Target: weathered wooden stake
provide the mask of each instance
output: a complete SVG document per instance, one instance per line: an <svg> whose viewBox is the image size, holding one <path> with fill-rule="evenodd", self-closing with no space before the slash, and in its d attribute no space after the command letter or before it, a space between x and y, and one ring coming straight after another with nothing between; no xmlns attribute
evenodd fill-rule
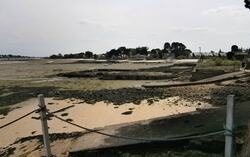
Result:
<svg viewBox="0 0 250 157"><path fill-rule="evenodd" d="M234 153L234 122L234 111L235 105L234 95L228 95L227 100L227 110L226 121L225 142L225 157L233 157Z"/></svg>
<svg viewBox="0 0 250 157"><path fill-rule="evenodd" d="M39 96L38 94L38 102L39 102L38 106L39 106L41 110L40 113L41 123L43 135L44 144L45 152L46 157L52 157L50 145L49 138L48 127L46 113L46 107L44 97L41 93Z"/></svg>

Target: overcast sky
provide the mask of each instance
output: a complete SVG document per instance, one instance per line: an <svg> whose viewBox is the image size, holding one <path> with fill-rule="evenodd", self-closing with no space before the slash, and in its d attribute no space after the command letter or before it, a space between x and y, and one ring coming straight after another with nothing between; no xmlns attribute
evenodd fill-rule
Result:
<svg viewBox="0 0 250 157"><path fill-rule="evenodd" d="M164 42L180 41L193 51L198 51L198 47L201 46L203 51L217 51L221 49L225 51L229 50L232 44L236 44L242 47L250 47L250 10L244 8L244 4L243 0L0 0L0 54L5 54L10 53L23 55L42 56L47 56L53 53L75 53L89 50L98 53L104 53L109 50L121 46L131 47L144 46L148 46L150 49L163 47Z"/></svg>

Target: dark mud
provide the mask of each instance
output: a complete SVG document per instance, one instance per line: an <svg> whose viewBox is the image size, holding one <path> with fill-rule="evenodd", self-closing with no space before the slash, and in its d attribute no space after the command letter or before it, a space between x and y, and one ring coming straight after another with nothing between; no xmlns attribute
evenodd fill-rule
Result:
<svg viewBox="0 0 250 157"><path fill-rule="evenodd" d="M96 78L104 80L161 80L175 78L176 76L171 73L155 72L144 72L137 70L110 70L102 69L104 70L100 70L84 71L74 72L58 74L59 77L63 77L74 78L74 77L79 78Z"/></svg>
<svg viewBox="0 0 250 157"><path fill-rule="evenodd" d="M186 140L185 140L177 142L157 143L140 144L129 146L120 147L114 148L103 149L91 151L72 153L68 156L75 157L80 157L78 156L85 157L139 157L192 157L223 157L224 147L224 142L220 141L200 141Z"/></svg>

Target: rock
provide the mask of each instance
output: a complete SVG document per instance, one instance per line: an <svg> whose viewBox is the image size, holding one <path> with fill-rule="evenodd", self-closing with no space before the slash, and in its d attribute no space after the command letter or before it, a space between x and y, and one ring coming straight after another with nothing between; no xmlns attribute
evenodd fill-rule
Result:
<svg viewBox="0 0 250 157"><path fill-rule="evenodd" d="M61 116L64 116L62 117L67 116L68 116L68 113L62 113Z"/></svg>
<svg viewBox="0 0 250 157"><path fill-rule="evenodd" d="M49 102L48 105L53 105L54 103L53 102Z"/></svg>
<svg viewBox="0 0 250 157"><path fill-rule="evenodd" d="M69 119L66 119L67 122L73 122L73 119L67 118Z"/></svg>
<svg viewBox="0 0 250 157"><path fill-rule="evenodd" d="M147 99L148 106L149 105L150 105L154 103L154 100L152 99Z"/></svg>
<svg viewBox="0 0 250 157"><path fill-rule="evenodd" d="M125 111L127 112L123 112L122 115L128 115L132 114L133 111Z"/></svg>
<svg viewBox="0 0 250 157"><path fill-rule="evenodd" d="M39 120L40 119L40 115L39 117L33 117L32 115L31 119Z"/></svg>

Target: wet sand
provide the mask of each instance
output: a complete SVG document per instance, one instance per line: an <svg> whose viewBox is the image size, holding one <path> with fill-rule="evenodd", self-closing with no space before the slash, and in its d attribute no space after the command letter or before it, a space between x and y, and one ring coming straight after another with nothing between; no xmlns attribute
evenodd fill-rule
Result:
<svg viewBox="0 0 250 157"><path fill-rule="evenodd" d="M76 99L56 100L52 98L46 98L47 107L51 112L73 105L75 106L61 112L55 114L65 119L72 119L74 123L90 128L96 128L111 125L117 124L137 121L166 116L195 111L197 107L203 108L204 107L210 107L211 105L200 102L188 102L185 100L180 100L179 97L171 97L166 99L155 101L150 104L145 100L138 105L131 103L120 105L113 105L112 103L98 102L94 104L88 104ZM0 147L4 147L14 142L17 138L24 137L41 134L41 125L40 120L32 119L32 117L39 117L39 114L35 113L31 115L20 121L0 130ZM32 99L16 105L13 107L21 107L12 111L6 116L0 116L0 126L9 122L37 108L37 99ZM60 121L52 117L52 120L48 120L49 130L50 133L61 133L66 132L83 131L80 129ZM121 113L127 112L128 111L133 113L126 115Z"/></svg>

